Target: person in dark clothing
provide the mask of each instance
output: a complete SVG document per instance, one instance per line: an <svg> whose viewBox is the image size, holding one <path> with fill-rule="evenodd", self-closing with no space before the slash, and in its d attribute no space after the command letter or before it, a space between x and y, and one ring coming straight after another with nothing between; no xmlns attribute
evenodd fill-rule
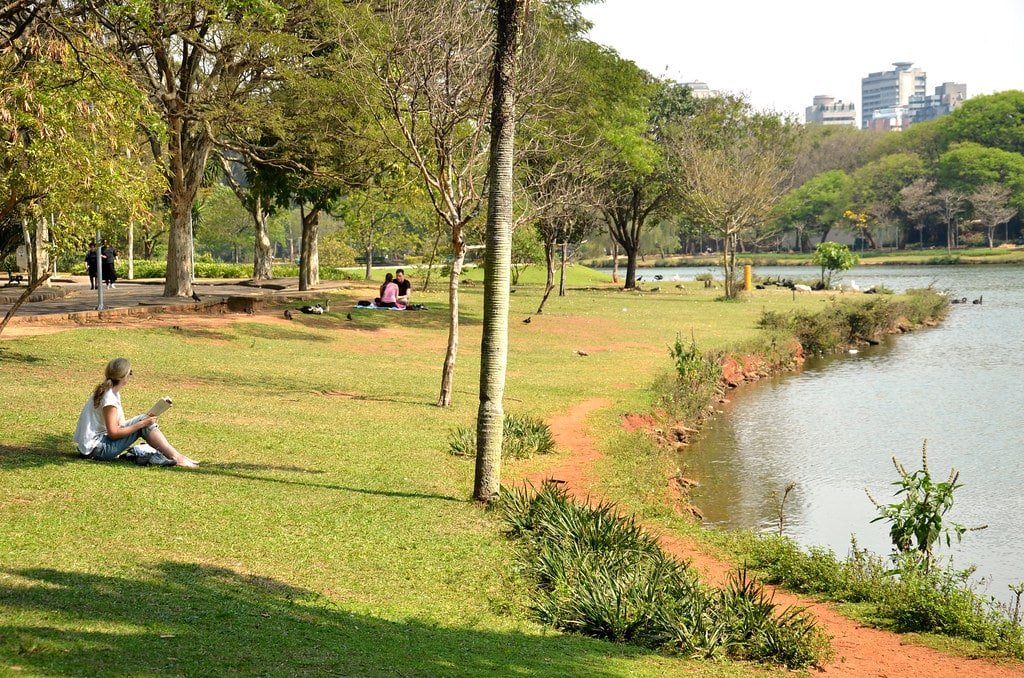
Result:
<svg viewBox="0 0 1024 678"><path fill-rule="evenodd" d="M85 258L90 284L90 289L96 289L97 267L97 253L95 243L90 243Z"/></svg>
<svg viewBox="0 0 1024 678"><path fill-rule="evenodd" d="M394 281L398 288L398 293L397 302L402 306L408 305L409 301L409 296L411 289L411 283L405 276L403 269L397 269Z"/></svg>
<svg viewBox="0 0 1024 678"><path fill-rule="evenodd" d="M117 254L116 250L108 242L104 242L101 251L101 260L103 281L108 288L114 288L117 278L115 266L115 262Z"/></svg>

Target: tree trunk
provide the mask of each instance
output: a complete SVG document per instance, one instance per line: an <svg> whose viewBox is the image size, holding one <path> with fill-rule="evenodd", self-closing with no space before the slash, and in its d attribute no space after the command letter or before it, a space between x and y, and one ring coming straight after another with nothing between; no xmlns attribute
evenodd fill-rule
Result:
<svg viewBox="0 0 1024 678"><path fill-rule="evenodd" d="M618 270L619 260L618 242L612 236L612 282L616 284L619 282Z"/></svg>
<svg viewBox="0 0 1024 678"><path fill-rule="evenodd" d="M443 232L439 226L437 236L433 245L429 259L425 279L421 292L427 292L430 287L432 273L437 252Z"/></svg>
<svg viewBox="0 0 1024 678"><path fill-rule="evenodd" d="M366 260L364 276L364 280L368 281L372 280L372 262L373 248L372 244L366 247L365 252L366 256Z"/></svg>
<svg viewBox="0 0 1024 678"><path fill-rule="evenodd" d="M318 239L319 217L321 206L318 204L313 206L309 213L302 215L302 225L299 282L299 291L306 291L317 287L320 282L318 247Z"/></svg>
<svg viewBox="0 0 1024 678"><path fill-rule="evenodd" d="M546 240L544 244L545 257L546 261L546 284L544 293L540 304L536 312L538 315L542 314L543 308L550 294L554 287L554 263L555 259L554 250L555 244L553 240Z"/></svg>
<svg viewBox="0 0 1024 678"><path fill-rule="evenodd" d="M455 228L453 234L453 258L449 282L449 333L445 359L442 370L441 390L437 404L440 407L447 407L451 405L454 370L459 340L459 288L460 278L465 256L465 245L462 235L461 228Z"/></svg>
<svg viewBox="0 0 1024 678"><path fill-rule="evenodd" d="M636 275L638 252L638 248L622 246L626 250L627 262L627 266L626 275L624 283L624 289L634 289L636 286Z"/></svg>
<svg viewBox="0 0 1024 678"><path fill-rule="evenodd" d="M268 213L264 210L262 197L257 195L251 200L252 208L251 212L255 226L254 249L253 280L273 280L273 263L272 244L269 236Z"/></svg>
<svg viewBox="0 0 1024 678"><path fill-rule="evenodd" d="M192 201L187 195L171 195L171 222L168 237L168 248L165 284L163 297L190 297L192 293L192 276L193 272L191 255L193 246L192 235Z"/></svg>
<svg viewBox="0 0 1024 678"><path fill-rule="evenodd" d="M479 403L477 422L477 451L474 486L474 498L479 501L492 502L499 494L504 415L503 410L503 397L506 375L508 347L509 282L511 262L513 182L513 155L515 124L514 98L516 69L516 56L523 0L496 0L496 41L494 61L489 170L489 193L486 235L487 255L485 264L484 312L481 352Z"/></svg>
<svg viewBox="0 0 1024 678"><path fill-rule="evenodd" d="M134 222L130 220L128 231L127 251L128 271L127 280L134 280Z"/></svg>
<svg viewBox="0 0 1024 678"><path fill-rule="evenodd" d="M560 267L559 290L559 297L565 297L565 269L567 254L567 242L562 242L560 250Z"/></svg>
<svg viewBox="0 0 1024 678"><path fill-rule="evenodd" d="M30 279L34 281L42 279L48 271L49 267L49 252L47 248L49 240L49 223L46 217L40 215L36 220L35 236L32 245L32 262L33 268ZM46 285L49 286L47 281Z"/></svg>

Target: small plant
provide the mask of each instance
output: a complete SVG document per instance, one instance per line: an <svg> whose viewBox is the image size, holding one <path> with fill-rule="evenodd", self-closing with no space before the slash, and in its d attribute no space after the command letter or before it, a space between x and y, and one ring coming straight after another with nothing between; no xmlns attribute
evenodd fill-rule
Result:
<svg viewBox="0 0 1024 678"><path fill-rule="evenodd" d="M778 536L783 536L784 532L785 504L789 495L796 487L796 483L790 482L784 487L780 498L777 492L772 492L770 497L776 501L778 532Z"/></svg>
<svg viewBox="0 0 1024 678"><path fill-rule="evenodd" d="M502 457L506 459L523 459L538 454L548 454L554 450L554 441L548 425L538 418L527 415L518 415L506 412L503 425ZM465 456L476 457L476 431L472 427L455 427L450 435L448 443L450 453L456 456Z"/></svg>
<svg viewBox="0 0 1024 678"><path fill-rule="evenodd" d="M848 270L857 264L858 260L857 256L852 253L847 245L833 242L821 242L817 246L812 260L815 265L821 266L821 283L825 289L831 289L833 278L835 272Z"/></svg>
<svg viewBox="0 0 1024 678"><path fill-rule="evenodd" d="M882 506L868 491L868 496L880 513L872 522L885 521L890 522L890 536L897 554L916 554L923 570L929 571L934 563L934 547L943 537L948 547L951 543L951 535L955 535L958 542L967 531L984 529L988 526L969 528L958 523L943 524L945 516L953 506L955 490L962 486L958 482L959 474L954 467L945 482L933 482L928 466L927 453L927 439L922 447L922 468L910 473L893 457L893 463L901 478L893 483L900 488L895 495L904 497L900 502Z"/></svg>

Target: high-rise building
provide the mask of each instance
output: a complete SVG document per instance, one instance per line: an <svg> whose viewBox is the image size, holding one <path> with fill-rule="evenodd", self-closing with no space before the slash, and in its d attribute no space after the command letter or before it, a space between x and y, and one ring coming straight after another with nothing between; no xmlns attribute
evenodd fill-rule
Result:
<svg viewBox="0 0 1024 678"><path fill-rule="evenodd" d="M912 68L914 62L893 62L894 70L875 72L862 79L861 119L863 128L869 128L875 110L892 109L908 106L911 95L926 95L926 73L918 68Z"/></svg>
<svg viewBox="0 0 1024 678"><path fill-rule="evenodd" d="M948 114L957 108L961 103L967 99L966 84L960 83L947 82L935 88L935 95L915 95L910 97L908 104L908 112L911 124L921 122Z"/></svg>
<svg viewBox="0 0 1024 678"><path fill-rule="evenodd" d="M813 104L805 108L805 120L807 124L840 125L857 125L855 103L846 103L841 100L836 101L833 97L826 95L818 95L813 98Z"/></svg>

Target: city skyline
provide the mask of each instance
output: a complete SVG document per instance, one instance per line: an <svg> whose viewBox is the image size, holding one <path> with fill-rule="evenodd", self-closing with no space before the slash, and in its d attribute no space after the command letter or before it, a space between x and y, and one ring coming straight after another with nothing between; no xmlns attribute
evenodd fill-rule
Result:
<svg viewBox="0 0 1024 678"><path fill-rule="evenodd" d="M1024 89L1024 53L1017 48L1018 35L1024 27L1024 3L1019 0L976 0L969 13L949 0L886 5L883 12L832 9L806 0L765 3L742 0L738 2L694 5L663 0L610 0L583 8L584 15L595 24L588 37L615 50L653 74L682 82L702 81L714 90L747 94L754 107L791 113L802 121L804 112L817 94L856 104L858 113L862 110L861 79L870 73L892 69L893 62L910 61L927 73L928 94L944 82L966 83L970 97L1011 89Z"/></svg>

